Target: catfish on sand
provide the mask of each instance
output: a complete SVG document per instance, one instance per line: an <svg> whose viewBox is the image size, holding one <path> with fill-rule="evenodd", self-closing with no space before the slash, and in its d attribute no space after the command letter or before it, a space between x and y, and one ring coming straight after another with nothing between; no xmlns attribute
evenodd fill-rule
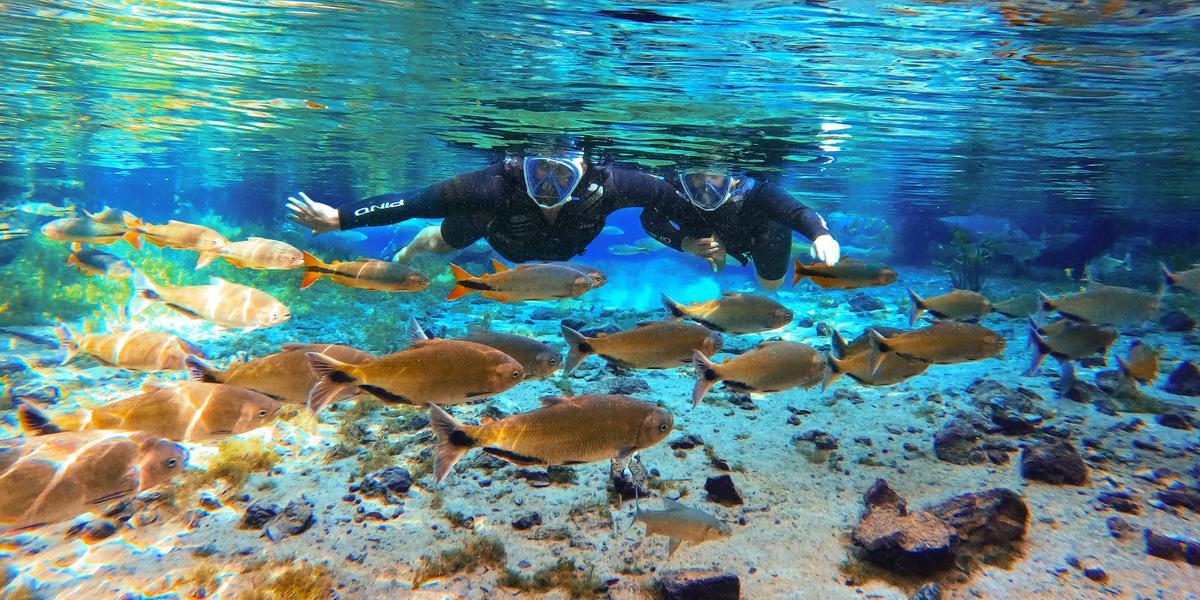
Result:
<svg viewBox="0 0 1200 600"><path fill-rule="evenodd" d="M622 395L586 395L573 397L549 397L541 399L543 406L532 411L474 425L461 424L435 404L430 406L430 423L438 438L434 459L435 481L440 483L459 459L470 449L476 448L516 465L573 465L616 459L623 470L633 453L657 444L669 434L673 425L673 415L656 405Z"/></svg>
<svg viewBox="0 0 1200 600"><path fill-rule="evenodd" d="M648 511L638 508L634 514L634 519L646 525L646 535L664 535L668 537L668 556L672 556L681 543L685 541L692 545L728 537L733 534L729 525L717 518L701 510L687 506L663 497L663 511Z"/></svg>
<svg viewBox="0 0 1200 600"><path fill-rule="evenodd" d="M480 325L474 325L468 328L467 334L454 339L478 343L497 349L514 358L524 366L526 379L543 379L561 368L561 354L538 340L517 335L497 332ZM415 318L409 317L409 336L412 343L429 339Z"/></svg>
<svg viewBox="0 0 1200 600"><path fill-rule="evenodd" d="M271 424L278 414L280 403L260 393L230 385L185 381L168 383L150 384L147 392L93 409L82 409L72 414L51 416L24 403L19 406L18 416L23 429L38 434L91 429L137 431L175 441L192 442L215 440L243 433Z"/></svg>
<svg viewBox="0 0 1200 600"><path fill-rule="evenodd" d="M414 292L426 289L430 282L425 274L413 268L393 262L374 259L362 259L346 262L336 261L326 264L305 251L303 258L305 272L301 284L301 289L307 288L323 276L327 276L334 281L347 287L374 291L397 292Z"/></svg>
<svg viewBox="0 0 1200 600"><path fill-rule="evenodd" d="M568 348L568 354L564 372L570 374L588 355L597 354L609 362L624 368L651 369L663 369L676 367L691 362L693 351L699 351L707 357L715 353L722 347L721 335L699 325L676 321L655 321L638 324L634 329L607 334L602 333L592 339L564 325L560 328Z"/></svg>
<svg viewBox="0 0 1200 600"><path fill-rule="evenodd" d="M795 258L794 285L806 277L824 289L853 289L888 286L897 280L897 273L892 269L882 264L863 261L851 258L846 258L831 266L821 263L806 264Z"/></svg>
<svg viewBox="0 0 1200 600"><path fill-rule="evenodd" d="M493 258L494 273L474 276L455 264L450 264L457 284L446 299L453 300L478 291L482 297L508 303L536 300L561 299L577 297L597 286L590 276L575 268L559 263L534 263L518 265L510 269Z"/></svg>
<svg viewBox="0 0 1200 600"><path fill-rule="evenodd" d="M307 356L308 352L316 352L348 364L359 364L377 359L375 355L346 346L329 344L285 344L279 352L242 363L232 365L226 370L216 369L195 357L188 357L186 365L193 380L204 382L228 384L256 391L286 403L305 405L312 389L319 381ZM355 387L348 387L330 398L327 402L334 402L348 398L361 392Z"/></svg>
<svg viewBox="0 0 1200 600"><path fill-rule="evenodd" d="M0 441L0 525L16 529L69 520L85 512L101 510L111 503L126 499L164 483L183 471L187 460L187 451L176 443L139 432L101 431L90 430L58 433L49 435Z"/></svg>
<svg viewBox="0 0 1200 600"><path fill-rule="evenodd" d="M717 331L738 334L746 334L759 333L784 327L790 323L794 315L792 311L776 301L763 295L725 292L719 298L690 305L682 305L675 302L664 293L661 300L672 318L689 319Z"/></svg>
<svg viewBox="0 0 1200 600"><path fill-rule="evenodd" d="M727 389L747 393L770 393L796 388L811 388L821 381L827 363L821 354L807 344L780 340L764 342L744 353L717 364L698 351L693 351L693 357L697 378L693 393L693 406L697 406L714 384L721 380Z"/></svg>
<svg viewBox="0 0 1200 600"><path fill-rule="evenodd" d="M431 404L452 405L480 400L508 390L525 378L525 368L514 358L490 346L461 340L431 339L414 343L404 350L354 366L318 352L306 353L318 380L308 399L310 411L316 412L335 397L355 388L374 395L387 402L417 405Z"/></svg>

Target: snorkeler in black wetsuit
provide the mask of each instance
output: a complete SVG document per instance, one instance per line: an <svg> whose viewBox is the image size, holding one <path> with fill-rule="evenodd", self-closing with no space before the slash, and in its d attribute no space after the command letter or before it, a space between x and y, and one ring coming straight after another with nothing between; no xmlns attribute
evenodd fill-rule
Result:
<svg viewBox="0 0 1200 600"><path fill-rule="evenodd" d="M583 253L590 242L598 236L609 214L627 206L654 207L675 201L676 191L668 182L639 171L587 164L580 153L573 156L544 156L509 159L477 171L466 173L409 194L384 194L335 208L313 201L303 194L298 198L289 198L288 207L291 219L318 232L392 224L412 218L443 218L442 225L425 228L395 259L403 263L424 252L449 253L485 238L496 252L510 261L567 260Z"/></svg>
<svg viewBox="0 0 1200 600"><path fill-rule="evenodd" d="M770 289L778 288L787 272L791 251L791 231L797 231L813 241L812 256L832 266L840 260L840 246L832 236L823 218L815 211L800 203L779 186L745 177L736 177L719 170L709 169L685 172L674 178L680 192L673 200L644 208L641 217L642 225L649 235L672 248L694 254L709 261L715 270L723 268L726 254L745 264L753 260L760 285Z"/></svg>

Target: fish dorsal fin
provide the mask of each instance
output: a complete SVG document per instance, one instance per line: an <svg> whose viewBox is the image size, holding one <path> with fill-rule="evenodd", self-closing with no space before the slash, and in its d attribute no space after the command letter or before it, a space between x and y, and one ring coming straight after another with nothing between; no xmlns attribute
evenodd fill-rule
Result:
<svg viewBox="0 0 1200 600"><path fill-rule="evenodd" d="M165 381L151 381L144 383L141 387L142 391L148 393L170 388L173 387L176 383Z"/></svg>
<svg viewBox="0 0 1200 600"><path fill-rule="evenodd" d="M654 325L659 323L662 321L643 321L637 323L635 327L640 328Z"/></svg>
<svg viewBox="0 0 1200 600"><path fill-rule="evenodd" d="M510 270L510 269L498 260L494 258L490 260L495 273L499 273L504 272Z"/></svg>
<svg viewBox="0 0 1200 600"><path fill-rule="evenodd" d="M191 225L188 223L177 220L172 219L168 221L168 225Z"/></svg>
<svg viewBox="0 0 1200 600"><path fill-rule="evenodd" d="M407 334L411 343L415 344L422 341L430 339L415 317L410 316L408 320L407 329Z"/></svg>
<svg viewBox="0 0 1200 600"><path fill-rule="evenodd" d="M685 510L689 508L687 506L674 500L664 497L662 497L664 510Z"/></svg>
<svg viewBox="0 0 1200 600"><path fill-rule="evenodd" d="M486 425L497 421L497 419L493 417L485 416L480 416L480 425Z"/></svg>
<svg viewBox="0 0 1200 600"><path fill-rule="evenodd" d="M734 297L739 296L742 294L740 292L730 291L722 291L720 295L722 296L720 297Z"/></svg>
<svg viewBox="0 0 1200 600"><path fill-rule="evenodd" d="M413 341L406 349L417 349L444 341L440 339L435 338L433 339L425 339Z"/></svg>
<svg viewBox="0 0 1200 600"><path fill-rule="evenodd" d="M576 397L566 396L546 396L539 398L539 400L543 407L555 406L556 405L573 402Z"/></svg>
<svg viewBox="0 0 1200 600"><path fill-rule="evenodd" d="M269 242L274 240L269 239L255 236L253 236L248 238L244 241L265 241Z"/></svg>

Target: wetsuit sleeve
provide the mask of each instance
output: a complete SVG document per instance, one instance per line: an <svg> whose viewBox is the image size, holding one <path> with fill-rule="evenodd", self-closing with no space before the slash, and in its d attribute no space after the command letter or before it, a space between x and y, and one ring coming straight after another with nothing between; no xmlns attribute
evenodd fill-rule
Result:
<svg viewBox="0 0 1200 600"><path fill-rule="evenodd" d="M360 227L387 225L413 218L444 218L489 211L503 192L506 181L503 176L502 163L482 170L466 173L410 193L388 193L338 207L340 228L346 230Z"/></svg>
<svg viewBox="0 0 1200 600"><path fill-rule="evenodd" d="M755 194L755 202L766 217L784 225L812 240L830 233L825 220L814 210L801 203L789 194L780 186L765 182Z"/></svg>
<svg viewBox="0 0 1200 600"><path fill-rule="evenodd" d="M607 167L609 175L605 183L604 196L614 195L613 210L632 207L650 208L664 206L676 199L679 195L671 184L657 177L637 170Z"/></svg>
<svg viewBox="0 0 1200 600"><path fill-rule="evenodd" d="M664 244L678 251L682 251L681 244L685 235L682 228L673 223L669 216L656 207L644 208L639 218L643 228L647 235Z"/></svg>

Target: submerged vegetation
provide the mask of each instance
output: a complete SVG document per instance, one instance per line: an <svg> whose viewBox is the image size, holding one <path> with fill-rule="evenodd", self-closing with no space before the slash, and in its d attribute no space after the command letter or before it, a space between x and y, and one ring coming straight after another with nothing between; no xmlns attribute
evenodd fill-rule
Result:
<svg viewBox="0 0 1200 600"><path fill-rule="evenodd" d="M973 241L967 232L962 229L955 231L948 246L941 246L941 256L937 262L950 276L954 288L979 292L981 290L996 253L996 242L987 238Z"/></svg>
<svg viewBox="0 0 1200 600"><path fill-rule="evenodd" d="M286 569L273 577L267 584L241 596L240 600L327 600L332 597L335 583L332 572L323 564L311 565L301 561L297 563L279 563L279 566L287 565Z"/></svg>
<svg viewBox="0 0 1200 600"><path fill-rule="evenodd" d="M602 593L604 582L599 579L591 566L579 567L573 559L561 558L555 563L528 575L524 575L510 568L497 582L501 586L527 592L537 592L541 593L560 588L572 598L581 598L597 596Z"/></svg>
<svg viewBox="0 0 1200 600"><path fill-rule="evenodd" d="M461 573L470 573L484 567L502 567L507 559L507 553L503 543L493 537L473 536L465 541L460 546L443 552L433 557L423 557L421 565L414 576L413 587L417 588L434 579L442 578Z"/></svg>

